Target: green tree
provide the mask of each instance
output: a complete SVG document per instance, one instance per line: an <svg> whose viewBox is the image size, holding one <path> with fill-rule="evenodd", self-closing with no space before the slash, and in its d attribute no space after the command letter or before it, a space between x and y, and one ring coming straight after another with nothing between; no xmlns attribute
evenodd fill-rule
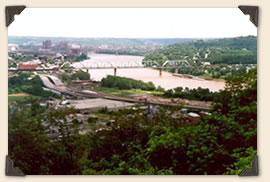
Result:
<svg viewBox="0 0 270 182"><path fill-rule="evenodd" d="M78 80L76 79L83 80L89 80L90 78L90 74L87 72L76 72L78 73L74 73L71 75L71 79L74 80Z"/></svg>
<svg viewBox="0 0 270 182"><path fill-rule="evenodd" d="M61 80L64 82L70 82L71 80L71 76L68 75L70 74L65 73L63 74L62 75Z"/></svg>

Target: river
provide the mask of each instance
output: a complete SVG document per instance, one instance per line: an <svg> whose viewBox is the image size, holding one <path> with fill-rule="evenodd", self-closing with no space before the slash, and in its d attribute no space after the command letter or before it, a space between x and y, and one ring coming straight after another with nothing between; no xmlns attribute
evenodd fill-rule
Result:
<svg viewBox="0 0 270 182"><path fill-rule="evenodd" d="M166 89L170 89L178 87L187 87L191 89L200 87L203 88L208 88L212 91L217 91L224 88L225 83L221 81L197 80L190 79L177 77L172 75L172 73L167 72L163 71L161 78L159 75L159 71L149 68L132 68L128 69L125 68L121 69L117 69L117 76L132 78L137 80L141 80L145 82L153 81L156 87L160 86ZM118 55L100 54L90 54L88 55L91 59L83 61L79 63L74 63L73 66L78 68L82 66L88 66L90 65L94 66L98 64L104 67L111 67L110 63L115 66L123 65L142 65L143 56ZM88 69L92 79L96 81L100 81L100 80L108 75L114 75L114 69Z"/></svg>

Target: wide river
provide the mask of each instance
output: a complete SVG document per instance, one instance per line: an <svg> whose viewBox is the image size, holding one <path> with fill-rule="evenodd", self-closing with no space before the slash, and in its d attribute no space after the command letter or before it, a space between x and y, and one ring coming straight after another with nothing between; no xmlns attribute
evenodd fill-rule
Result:
<svg viewBox="0 0 270 182"><path fill-rule="evenodd" d="M217 91L224 88L225 84L224 82L211 81L205 80L198 80L182 78L174 76L171 73L163 71L160 78L159 71L149 68L122 68L117 70L117 76L132 78L137 80L141 80L145 82L152 81L156 86L160 86L166 89L169 89L179 87L197 88L199 87L204 88L208 88L212 91ZM79 63L74 63L73 66L78 68L81 67L86 66L86 67L91 65L93 67L99 66L106 67L111 67L111 65L116 66L129 66L142 65L142 61L144 57L140 56L120 55L98 54L90 54L88 55L91 59L83 61ZM114 75L114 69L89 69L89 72L93 80L99 81L108 75Z"/></svg>

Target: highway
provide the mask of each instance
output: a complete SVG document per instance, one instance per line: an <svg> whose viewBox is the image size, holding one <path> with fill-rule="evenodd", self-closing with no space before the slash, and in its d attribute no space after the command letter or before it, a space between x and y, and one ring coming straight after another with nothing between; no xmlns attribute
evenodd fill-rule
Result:
<svg viewBox="0 0 270 182"><path fill-rule="evenodd" d="M209 111L212 108L209 106L202 106L182 104L182 105L177 103L169 102L165 102L149 100L141 100L132 98L116 96L115 95L100 93L89 93L78 91L74 91L71 89L64 86L62 82L58 78L54 76L44 75L39 75L45 87L63 93L61 94L65 94L81 98L101 98L111 100L122 101L135 103L150 104L154 105L173 106L181 106L188 109L197 110ZM52 79L55 84L52 83L48 78L49 77Z"/></svg>
<svg viewBox="0 0 270 182"><path fill-rule="evenodd" d="M55 86L59 86L57 87L61 86L60 87L64 85L61 80L54 76L48 75L49 78L51 78L55 85Z"/></svg>
<svg viewBox="0 0 270 182"><path fill-rule="evenodd" d="M73 89L70 89L64 86L59 86L54 84L50 81L48 77L49 77L51 76L43 75L39 75L42 82L44 86L52 90L54 90L60 92L60 93L69 95L77 97L83 97L83 95L78 94L73 91L71 90ZM51 80L55 80L57 78L55 77ZM55 81L55 83L60 83L59 81Z"/></svg>

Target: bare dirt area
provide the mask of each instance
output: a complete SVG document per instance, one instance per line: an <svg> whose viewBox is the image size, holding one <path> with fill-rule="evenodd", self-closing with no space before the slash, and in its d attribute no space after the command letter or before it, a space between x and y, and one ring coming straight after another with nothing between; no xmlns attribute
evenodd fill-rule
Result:
<svg viewBox="0 0 270 182"><path fill-rule="evenodd" d="M17 94L10 94L7 96L15 96L20 97L27 96L31 96L29 94L25 93L19 93Z"/></svg>

